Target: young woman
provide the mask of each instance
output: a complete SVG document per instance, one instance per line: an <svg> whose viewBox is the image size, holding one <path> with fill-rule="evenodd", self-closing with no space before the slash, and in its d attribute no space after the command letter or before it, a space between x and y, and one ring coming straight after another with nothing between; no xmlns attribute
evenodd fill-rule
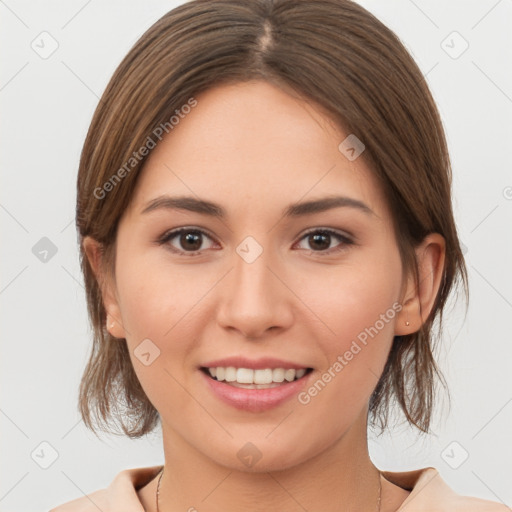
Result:
<svg viewBox="0 0 512 512"><path fill-rule="evenodd" d="M99 104L84 145L78 177L77 222L90 318L94 327L94 344L80 390L80 408L87 427L117 428L130 437L142 437L161 424L165 465L123 470L107 488L55 508L53 512L84 511L154 512L207 511L505 511L505 505L455 494L432 467L399 473L379 470L370 460L367 443L367 424L386 429L391 405L396 401L410 425L429 433L437 380L443 381L433 357L434 325L441 325L443 308L454 285L468 283L452 211L450 162L440 116L420 71L397 37L365 9L348 0L193 0L167 13L143 35L116 70Z"/></svg>

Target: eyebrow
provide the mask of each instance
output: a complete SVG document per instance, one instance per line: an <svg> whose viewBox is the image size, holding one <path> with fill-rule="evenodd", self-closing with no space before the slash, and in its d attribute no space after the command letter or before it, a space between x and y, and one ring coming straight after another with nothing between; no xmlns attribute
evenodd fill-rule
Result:
<svg viewBox="0 0 512 512"><path fill-rule="evenodd" d="M184 196L172 197L164 194L149 201L141 212L141 214L146 214L156 210L164 209L169 210L176 210L174 209L189 211L221 219L227 218L226 210L218 204L205 200L198 199L190 196ZM366 204L359 200L344 196L329 196L324 198L303 202L294 203L285 208L282 213L282 217L298 217L323 212L334 208L345 207L356 209L368 215L377 215Z"/></svg>

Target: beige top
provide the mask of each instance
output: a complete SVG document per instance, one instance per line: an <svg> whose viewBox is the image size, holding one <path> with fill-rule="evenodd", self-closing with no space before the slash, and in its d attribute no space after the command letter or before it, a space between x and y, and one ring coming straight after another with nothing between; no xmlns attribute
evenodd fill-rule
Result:
<svg viewBox="0 0 512 512"><path fill-rule="evenodd" d="M382 471L382 475L388 480L402 488L411 492L396 512L511 512L510 508L502 504L473 497L461 496L457 494L444 482L436 469L431 466L413 471L405 472L392 472ZM149 483L161 470L163 466L151 466L124 470L117 474L108 487L53 508L50 512L106 512L145 512L137 494L137 490Z"/></svg>

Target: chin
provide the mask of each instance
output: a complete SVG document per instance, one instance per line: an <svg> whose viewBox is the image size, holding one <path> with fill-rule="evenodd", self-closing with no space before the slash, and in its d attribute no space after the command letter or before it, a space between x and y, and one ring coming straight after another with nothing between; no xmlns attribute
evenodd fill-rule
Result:
<svg viewBox="0 0 512 512"><path fill-rule="evenodd" d="M211 450L204 453L215 463L224 466L230 470L256 474L263 473L287 470L303 463L316 455L321 449L316 450L311 446L308 451L297 452L297 446L299 442L290 443L290 438L286 442L276 441L271 443L268 439L240 442L231 440L230 445L231 449L229 451L223 450L213 454ZM299 436L302 441L309 436Z"/></svg>

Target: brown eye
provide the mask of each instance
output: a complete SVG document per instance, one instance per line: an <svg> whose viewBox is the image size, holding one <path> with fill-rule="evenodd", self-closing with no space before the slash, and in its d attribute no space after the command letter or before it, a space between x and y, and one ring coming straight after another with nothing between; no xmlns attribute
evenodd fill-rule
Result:
<svg viewBox="0 0 512 512"><path fill-rule="evenodd" d="M313 252L330 254L344 249L348 246L354 243L349 237L345 235L332 230L322 229L315 229L317 230L311 231L302 237L301 241L305 240L307 246L302 248ZM337 239L340 243L331 248L332 239Z"/></svg>
<svg viewBox="0 0 512 512"><path fill-rule="evenodd" d="M330 245L331 237L329 234L321 233L314 234L308 235L308 242L313 249L323 250L328 249Z"/></svg>
<svg viewBox="0 0 512 512"><path fill-rule="evenodd" d="M197 232L187 232L179 235L179 242L180 246L186 250L190 250L195 251L200 249L202 244L201 234Z"/></svg>
<svg viewBox="0 0 512 512"><path fill-rule="evenodd" d="M159 240L160 244L168 244L173 251L184 253L194 254L209 247L203 247L205 239L211 240L211 237L201 230L188 228L181 228L164 234Z"/></svg>

